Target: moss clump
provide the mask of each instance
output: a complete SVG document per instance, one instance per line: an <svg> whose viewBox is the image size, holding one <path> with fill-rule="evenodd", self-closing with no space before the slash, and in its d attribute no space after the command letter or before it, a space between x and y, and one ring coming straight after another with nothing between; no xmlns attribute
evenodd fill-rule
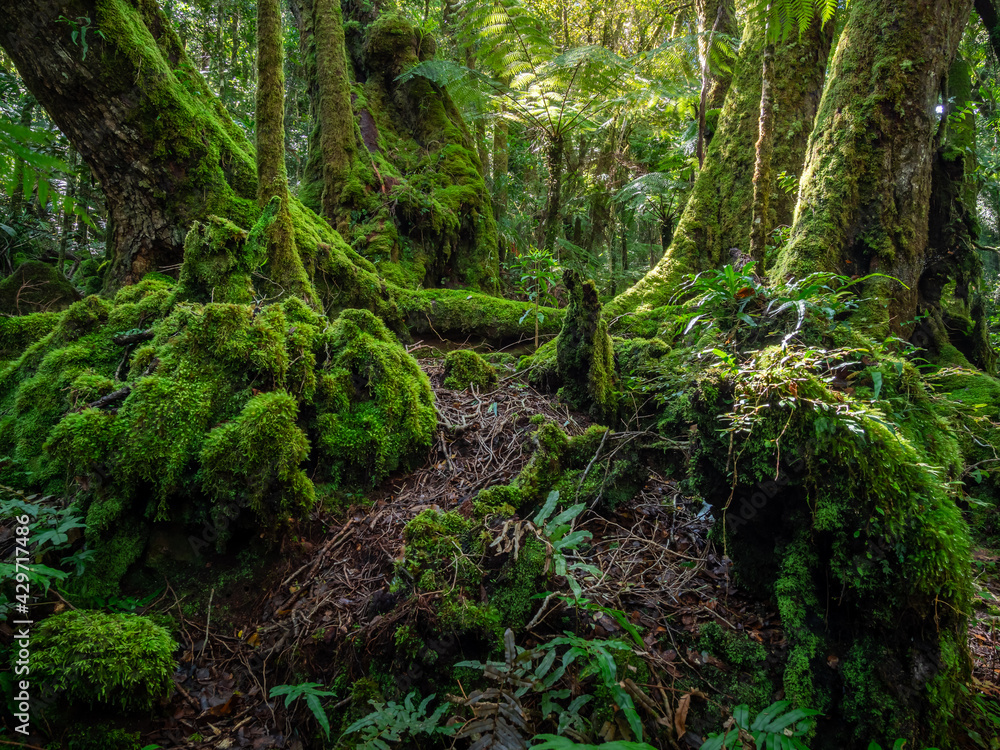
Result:
<svg viewBox="0 0 1000 750"><path fill-rule="evenodd" d="M45 686L63 696L68 703L84 706L103 706L126 711L151 710L156 702L169 695L172 687L173 655L176 645L167 630L138 615L126 614L110 614L94 611L74 610L49 617L36 629L32 652L33 672Z"/></svg>
<svg viewBox="0 0 1000 750"><path fill-rule="evenodd" d="M18 316L10 316L0 315L0 368L2 368L6 360L14 359L32 344L43 338L53 330L61 316L55 312L44 312Z"/></svg>
<svg viewBox="0 0 1000 750"><path fill-rule="evenodd" d="M496 386L498 379L496 369L474 350L455 350L448 353L445 358L445 387L456 390L468 388L472 386L482 389Z"/></svg>
<svg viewBox="0 0 1000 750"><path fill-rule="evenodd" d="M0 313L8 315L26 315L30 313L60 311L65 309L80 298L80 294L73 286L71 282L60 274L55 267L40 261L26 261L18 266L10 276L0 281Z"/></svg>
<svg viewBox="0 0 1000 750"><path fill-rule="evenodd" d="M403 534L405 559L404 568L408 576L421 591L435 591L454 588L453 584L464 584L481 579L481 572L468 555L472 543L471 532L475 524L452 511L443 513L435 510L427 510L420 513L405 526Z"/></svg>
<svg viewBox="0 0 1000 750"><path fill-rule="evenodd" d="M188 524L210 529L217 547L224 546L237 528L259 524L273 530L289 516L304 514L314 501L314 488L303 467L312 460L321 479L342 492L364 487L421 458L433 438L435 415L429 381L384 324L368 311L347 310L332 322L295 297L267 306L219 302L204 304L177 301L173 283L154 276L118 292L113 303L90 296L44 324L52 329L0 371L0 457L0 481L48 492L75 492L79 511L86 515L88 543L97 551L83 582L97 593L113 593L123 574L141 558L153 523ZM149 330L153 338L138 345L115 344L118 334ZM112 392L121 396L100 409L83 407Z"/></svg>
<svg viewBox="0 0 1000 750"><path fill-rule="evenodd" d="M496 485L480 491L473 502L473 510L478 518L485 518L490 515L499 514L511 517L522 502L522 494L519 488L507 485Z"/></svg>
<svg viewBox="0 0 1000 750"><path fill-rule="evenodd" d="M366 310L347 310L316 341L329 355L321 365L316 392L318 447L328 465L332 481L365 485L371 485L418 459L431 444L436 423L432 393L428 379L380 320Z"/></svg>
<svg viewBox="0 0 1000 750"><path fill-rule="evenodd" d="M498 612L500 625L504 628L512 628L517 632L523 629L540 602L535 598L538 593L545 590L547 575L544 571L547 555L545 547L537 538L531 536L525 538L517 558L506 565L495 582L488 599Z"/></svg>
<svg viewBox="0 0 1000 750"><path fill-rule="evenodd" d="M99 724L95 726L80 726L72 728L67 732L66 743L69 750L141 750L142 745L139 732L131 732L105 724Z"/></svg>
<svg viewBox="0 0 1000 750"><path fill-rule="evenodd" d="M252 397L233 421L212 430L206 439L200 458L204 472L204 486L220 500L234 501L245 494L251 508L262 518L275 520L290 513L297 516L308 510L315 501L314 487L300 467L309 452L309 443L304 433L297 425L298 408L295 399L285 391L276 391Z"/></svg>

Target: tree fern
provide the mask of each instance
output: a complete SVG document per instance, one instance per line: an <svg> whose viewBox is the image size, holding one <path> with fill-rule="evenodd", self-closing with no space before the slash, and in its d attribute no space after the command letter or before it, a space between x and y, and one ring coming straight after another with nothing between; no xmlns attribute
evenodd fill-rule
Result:
<svg viewBox="0 0 1000 750"><path fill-rule="evenodd" d="M765 20L768 31L768 43L787 39L794 33L801 35L808 29L814 18L818 17L823 25L833 19L840 2L846 7L849 0L753 0L751 11L758 14Z"/></svg>

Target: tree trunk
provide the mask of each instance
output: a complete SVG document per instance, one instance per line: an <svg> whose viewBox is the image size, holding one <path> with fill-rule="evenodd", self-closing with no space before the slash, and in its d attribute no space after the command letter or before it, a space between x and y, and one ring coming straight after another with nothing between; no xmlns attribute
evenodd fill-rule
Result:
<svg viewBox="0 0 1000 750"><path fill-rule="evenodd" d="M154 3L144 2L137 7L124 0L85 0L70 7L68 0L11 0L0 15L0 42L18 69L27 86L92 169L104 188L113 235L109 241L113 254L109 277L111 286L134 282L147 272L182 262L184 238L193 221L213 214L240 218L247 227L256 215L256 181L253 150L194 69L164 14ZM75 17L87 14L101 34L88 35L89 48L85 60L60 17Z"/></svg>
<svg viewBox="0 0 1000 750"><path fill-rule="evenodd" d="M749 253L756 262L758 269L763 270L765 258L765 245L771 228L769 224L769 210L770 198L774 183L772 164L774 145L774 101L773 80L774 48L773 44L766 44L762 60L762 82L759 123L759 134L755 149L755 163L753 179L753 196Z"/></svg>
<svg viewBox="0 0 1000 750"><path fill-rule="evenodd" d="M546 152L547 177L546 182L547 193L545 211L542 224L544 228L544 249L550 253L554 251L561 218L561 200L562 176L564 161L564 140L561 132L550 136Z"/></svg>
<svg viewBox="0 0 1000 750"><path fill-rule="evenodd" d="M699 120L697 151L699 166L704 166L704 149L707 144L706 131L706 117L707 111L721 108L732 81L732 72L723 70L712 58L718 44L717 34L735 36L737 32L735 8L732 0L695 0L697 20L699 60L702 82L698 116Z"/></svg>
<svg viewBox="0 0 1000 750"><path fill-rule="evenodd" d="M509 182L508 121L501 117L494 123L493 140L492 177L493 187L493 199L492 199L494 218L499 225L506 215L509 197ZM498 232L498 261L501 265L506 262L506 248L503 241Z"/></svg>
<svg viewBox="0 0 1000 750"><path fill-rule="evenodd" d="M280 202L275 219L268 231L268 265L265 271L281 293L293 293L309 300L311 288L296 250L291 215L285 158L283 40L279 0L257 0L257 65L256 120L256 161L258 177L257 201L261 208L276 197Z"/></svg>
<svg viewBox="0 0 1000 750"><path fill-rule="evenodd" d="M79 192L78 186L80 182L76 167L77 159L76 153L71 147L67 159L67 163L73 169L67 178L66 195L68 201L64 202L60 233L57 271L65 276L65 261L69 246L69 240L73 225L73 215L69 203L75 201Z"/></svg>
<svg viewBox="0 0 1000 750"><path fill-rule="evenodd" d="M343 193L358 157L355 119L352 107L345 37L339 0L306 0L306 13L311 16L315 45L316 82L318 98L316 117L322 163L322 213L340 231L345 231L349 223L350 206Z"/></svg>
<svg viewBox="0 0 1000 750"><path fill-rule="evenodd" d="M673 296L684 275L722 266L730 260L729 249L749 250L753 193L752 180L760 113L763 21L752 13L745 24L739 56L735 65L733 83L724 104L716 132L708 148L704 168L699 172L667 253L647 276L604 308L609 319L635 308L638 304L663 305ZM817 20L800 36L775 44L775 100L773 172L800 176L807 144L822 92L834 23L827 23L824 29ZM769 224L773 227L791 222L794 198L776 190L772 195Z"/></svg>
<svg viewBox="0 0 1000 750"><path fill-rule="evenodd" d="M928 220L940 117L937 112L942 84L971 10L972 0L909 0L888 4L873 0L855 0L851 6L813 132L790 242L781 250L772 277L801 276L818 270L839 272L852 277L881 272L897 280L878 278L866 284L865 297L881 301L866 304L856 317L876 335L912 334L916 314L923 303L934 304L920 297L920 279L931 263Z"/></svg>

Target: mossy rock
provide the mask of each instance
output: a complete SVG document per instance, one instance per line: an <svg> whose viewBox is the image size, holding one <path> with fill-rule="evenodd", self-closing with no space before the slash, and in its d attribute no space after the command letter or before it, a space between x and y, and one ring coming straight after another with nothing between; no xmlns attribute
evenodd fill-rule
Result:
<svg viewBox="0 0 1000 750"><path fill-rule="evenodd" d="M479 389L495 387L498 381L497 370L475 351L469 350L455 350L448 353L445 358L445 387L456 390L466 389L473 386Z"/></svg>
<svg viewBox="0 0 1000 750"><path fill-rule="evenodd" d="M40 261L32 261L21 263L10 276L0 281L0 314L13 315L25 315L36 312L50 312L64 310L82 297L69 280L62 276L55 267Z"/></svg>
<svg viewBox="0 0 1000 750"><path fill-rule="evenodd" d="M73 610L49 617L36 628L32 643L32 672L45 687L62 696L71 705L113 708L128 712L152 710L155 704L169 695L173 686L172 677L175 666L173 654L177 646L167 630L144 617L132 614L114 614L84 610Z"/></svg>

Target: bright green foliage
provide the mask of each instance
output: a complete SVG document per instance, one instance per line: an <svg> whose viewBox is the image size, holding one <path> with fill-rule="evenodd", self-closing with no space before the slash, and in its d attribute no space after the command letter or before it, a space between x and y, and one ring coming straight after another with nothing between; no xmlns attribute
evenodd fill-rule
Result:
<svg viewBox="0 0 1000 750"><path fill-rule="evenodd" d="M448 353L445 358L445 387L457 390L464 389L474 386L480 390L496 386L498 380L496 369L486 361L483 357L473 350L455 350Z"/></svg>
<svg viewBox="0 0 1000 750"><path fill-rule="evenodd" d="M807 736L812 729L814 721L810 718L822 713L812 709L798 709L788 710L792 704L788 701L778 701L762 711L750 722L749 709L746 705L737 706L732 712L736 727L722 735L709 735L709 739L703 743L700 750L720 750L737 747L740 730L747 732L752 736L757 747L779 747L797 750L809 750L800 737Z"/></svg>
<svg viewBox="0 0 1000 750"><path fill-rule="evenodd" d="M32 659L33 672L43 684L60 694L70 703L87 706L104 706L126 711L151 710L157 701L168 696L172 687L173 655L176 645L167 630L138 615L106 613L82 610L73 610L49 617L34 631Z"/></svg>
<svg viewBox="0 0 1000 750"><path fill-rule="evenodd" d="M402 703L370 701L374 711L345 728L344 735L358 734L360 742L355 745L360 750L385 750L388 746L387 742L404 742L413 743L415 738L421 735L434 736L449 736L455 733L454 727L439 725L450 708L447 703L441 705L428 715L427 711L435 695L429 695L421 701L419 705L415 705L416 693L411 691L405 698Z"/></svg>

